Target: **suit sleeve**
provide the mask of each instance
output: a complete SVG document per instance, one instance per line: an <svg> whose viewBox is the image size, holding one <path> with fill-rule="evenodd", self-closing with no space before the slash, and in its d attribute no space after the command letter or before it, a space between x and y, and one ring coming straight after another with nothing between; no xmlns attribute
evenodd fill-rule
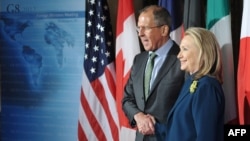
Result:
<svg viewBox="0 0 250 141"><path fill-rule="evenodd" d="M136 74L135 74L137 69L136 68L136 57L135 57L132 68L131 69L130 77L129 78L126 85L125 84L124 92L124 96L122 100L122 107L125 114L129 120L131 126L134 127L136 126L136 123L134 119L134 115L138 113L138 112L142 112L138 109L136 102L134 90L133 84L133 80Z"/></svg>

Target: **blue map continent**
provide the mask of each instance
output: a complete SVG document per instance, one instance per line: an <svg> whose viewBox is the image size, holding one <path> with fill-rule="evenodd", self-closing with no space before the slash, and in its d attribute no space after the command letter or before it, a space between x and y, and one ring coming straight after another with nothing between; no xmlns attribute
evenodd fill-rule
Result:
<svg viewBox="0 0 250 141"><path fill-rule="evenodd" d="M3 25L2 30L5 34L0 36L7 36L11 42L11 40L19 44L22 48L20 53L27 64L28 73L30 73L30 80L32 84L37 85L38 85L39 80L38 82L40 76L42 72L43 62L43 57L35 48L30 45L25 45L19 40L18 39L23 36L22 35L25 30L33 25L31 21L29 20L21 19L14 17L6 16L2 15L1 20L3 21ZM52 46L55 50L55 58L58 65L61 69L63 67L65 60L64 53L64 48L67 47L73 47L74 45L74 38L67 32L61 28L56 24L53 22L47 22L44 28L45 32L44 33L44 40L47 44Z"/></svg>

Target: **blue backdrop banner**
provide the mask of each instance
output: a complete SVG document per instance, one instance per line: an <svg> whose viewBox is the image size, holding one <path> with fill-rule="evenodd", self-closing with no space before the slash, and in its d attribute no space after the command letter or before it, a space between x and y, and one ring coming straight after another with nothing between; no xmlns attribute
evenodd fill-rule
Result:
<svg viewBox="0 0 250 141"><path fill-rule="evenodd" d="M30 0L0 0L0 11L0 46L1 80L1 98L2 102L1 111L1 141L67 141L77 141L77 128L79 105L80 92L83 68L84 44L85 20L85 0L44 0L40 1Z"/></svg>

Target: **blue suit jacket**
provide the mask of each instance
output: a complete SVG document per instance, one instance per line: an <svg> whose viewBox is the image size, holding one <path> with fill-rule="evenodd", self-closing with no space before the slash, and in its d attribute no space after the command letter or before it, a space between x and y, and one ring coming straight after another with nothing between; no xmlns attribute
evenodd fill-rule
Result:
<svg viewBox="0 0 250 141"><path fill-rule="evenodd" d="M171 110L168 116L167 120L167 124L163 124L157 123L156 126L156 133L158 140L173 141L223 141L224 133L224 111L225 103L224 94L220 83L215 79L211 77L205 76L199 79L197 87L194 93L190 93L189 89L193 80L191 75L186 81L176 102L174 106Z"/></svg>

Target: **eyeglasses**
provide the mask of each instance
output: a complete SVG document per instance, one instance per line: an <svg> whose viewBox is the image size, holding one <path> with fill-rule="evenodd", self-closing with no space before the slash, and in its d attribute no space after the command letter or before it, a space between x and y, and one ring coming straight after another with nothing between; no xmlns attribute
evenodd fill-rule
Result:
<svg viewBox="0 0 250 141"><path fill-rule="evenodd" d="M155 26L149 27L151 26L146 26L136 27L136 31L138 32L142 31L146 31L154 28L158 28L164 25L157 25L159 26Z"/></svg>

